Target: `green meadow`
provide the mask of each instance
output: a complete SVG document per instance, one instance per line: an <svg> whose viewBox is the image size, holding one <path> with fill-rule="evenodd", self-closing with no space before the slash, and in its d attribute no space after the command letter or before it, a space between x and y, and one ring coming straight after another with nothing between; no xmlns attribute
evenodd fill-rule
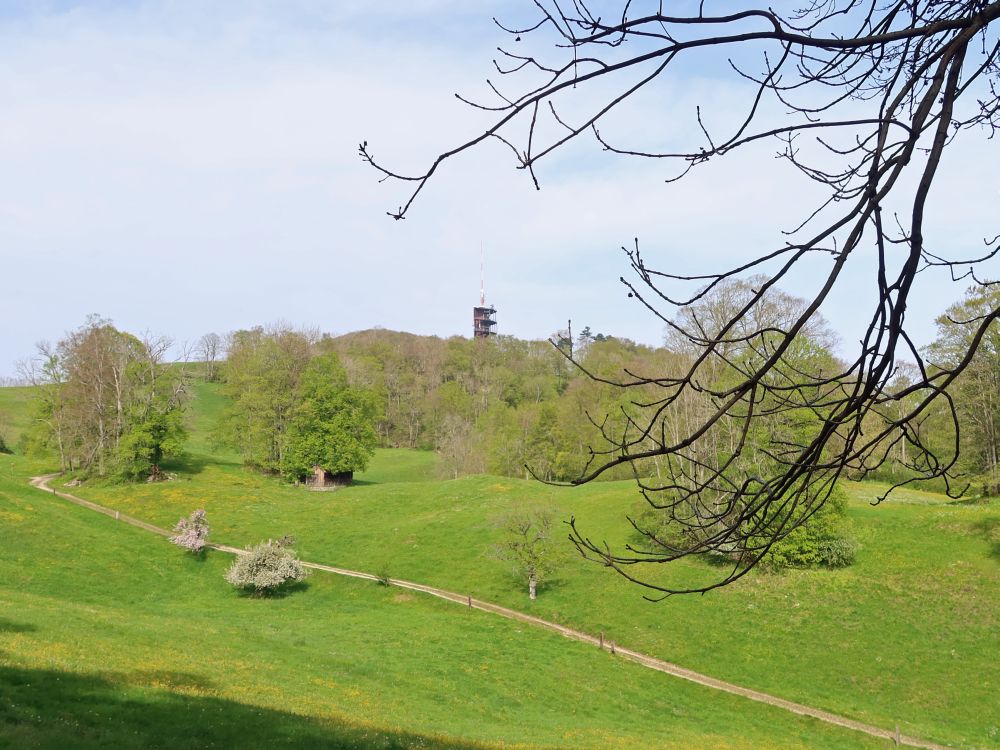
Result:
<svg viewBox="0 0 1000 750"><path fill-rule="evenodd" d="M0 744L15 747L593 747L888 747L887 743L652 672L554 634L397 589L316 573L297 589L268 601L239 596L221 579L229 557L217 552L195 560L160 539L27 487L25 478L46 468L42 461L0 455L0 677ZM999 747L1000 642L1000 506L950 501L932 493L905 491L872 508L877 485L850 486L852 532L862 545L855 565L844 570L756 573L720 591L650 603L644 590L576 556L566 542L561 571L531 603L525 590L490 553L498 538L497 521L511 506L552 505L562 520L573 516L591 538L619 545L629 540L623 515L642 506L633 484L613 482L563 489L505 477L479 476L437 481L433 453L382 450L352 487L317 493L243 470L236 455L212 445L211 427L224 402L213 386L201 383L191 408L189 454L167 467L174 481L137 485L83 485L72 492L165 527L197 508L206 508L214 541L240 546L292 533L301 558L440 586L530 612L716 677L903 733L962 748ZM654 579L694 583L719 572L707 564L690 562L650 571ZM27 424L20 389L0 389L0 414L9 414L8 441Z"/></svg>

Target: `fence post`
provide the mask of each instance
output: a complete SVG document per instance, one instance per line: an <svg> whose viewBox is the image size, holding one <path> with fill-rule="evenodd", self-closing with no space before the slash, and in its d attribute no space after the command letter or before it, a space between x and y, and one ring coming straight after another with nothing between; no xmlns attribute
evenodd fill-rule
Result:
<svg viewBox="0 0 1000 750"><path fill-rule="evenodd" d="M901 745L901 737L899 725L897 724L895 728L894 742L897 747Z"/></svg>
<svg viewBox="0 0 1000 750"><path fill-rule="evenodd" d="M612 640L610 643L610 652L613 656L616 652L615 647L615 644Z"/></svg>
<svg viewBox="0 0 1000 750"><path fill-rule="evenodd" d="M603 650L604 648L604 634L602 630L599 635L599 648Z"/></svg>
<svg viewBox="0 0 1000 750"><path fill-rule="evenodd" d="M115 512L115 519L116 521L119 520L119 512L117 509Z"/></svg>
<svg viewBox="0 0 1000 750"><path fill-rule="evenodd" d="M468 595L467 602L468 600L468 606L471 610L472 606L472 599L471 595Z"/></svg>

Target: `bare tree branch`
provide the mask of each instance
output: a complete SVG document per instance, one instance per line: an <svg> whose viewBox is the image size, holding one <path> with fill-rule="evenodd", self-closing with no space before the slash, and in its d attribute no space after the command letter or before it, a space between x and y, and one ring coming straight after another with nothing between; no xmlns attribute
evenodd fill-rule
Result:
<svg viewBox="0 0 1000 750"><path fill-rule="evenodd" d="M777 543L815 514L843 476L862 477L884 464L891 451L904 452L914 480L939 478L954 490L959 428L956 408L948 389L968 366L981 341L1000 314L994 305L971 319L962 355L930 367L906 330L906 314L917 274L929 268L948 268L953 278L980 280L975 271L1000 251L996 237L958 260L925 246L925 218L940 165L957 132L977 127L990 139L1000 125L1000 41L997 36L1000 3L983 0L891 0L869 3L816 0L794 14L756 7L720 15L668 16L661 11L631 14L631 2L607 22L583 0L566 7L550 0L534 0L538 21L516 28L497 23L517 41L542 37L551 42L556 59L501 52L513 67L500 68L514 93L488 84L498 98L497 119L488 129L440 155L420 174L403 176L380 164L363 143L359 154L385 178L415 185L393 217L402 220L440 165L493 137L503 139L536 183L538 162L580 135L592 134L602 152L678 164L670 181L682 180L694 168L770 138L778 145L778 157L825 191L824 197L781 242L728 269L687 276L648 267L637 246L625 251L636 280L621 279L629 295L665 324L672 347L686 356L676 373L626 373L617 379L583 370L594 379L634 394L617 419L588 417L602 439L576 483L588 482L617 466L632 466L644 496L682 532L683 544L629 518L649 546L616 551L570 522L570 536L580 553L663 595L711 590L743 577ZM723 57L748 93L745 113L731 123L708 123L698 107L694 124L698 142L677 150L620 145L602 123L634 94L662 80L698 51ZM848 262L870 249L876 261L875 296L857 301L871 312L856 349L844 363L816 355L821 306L843 284ZM633 567L707 554L726 557L733 566L710 583L676 586L638 576ZM810 257L827 267L813 298L794 304L779 288ZM933 410L943 410L954 426L954 441L943 451L928 444L924 422ZM903 388L892 388L902 356L915 360L914 379ZM571 96L591 114L570 117L559 104ZM526 120L526 147L505 133ZM660 462L655 482L645 468L650 459ZM745 62L759 54L764 63L757 73ZM559 127L543 128L543 112ZM896 214L888 221L882 214L890 204Z"/></svg>

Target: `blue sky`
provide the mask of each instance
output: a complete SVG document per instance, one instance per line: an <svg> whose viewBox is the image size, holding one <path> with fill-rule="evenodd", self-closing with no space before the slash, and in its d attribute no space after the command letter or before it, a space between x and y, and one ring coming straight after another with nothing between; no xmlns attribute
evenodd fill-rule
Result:
<svg viewBox="0 0 1000 750"><path fill-rule="evenodd" d="M497 145L473 152L442 169L405 222L395 222L384 214L406 198L399 185L383 184L356 156L357 143L366 138L376 156L401 170L415 170L486 122L454 99L455 92L484 97L496 45L505 41L490 16L516 20L530 16L530 2L307 0L206 2L191 0L50 2L0 4L0 164L0 289L0 376L11 373L39 340L55 340L96 312L134 333L149 331L192 343L201 335L281 320L338 333L378 326L440 336L470 334L470 308L478 299L480 245L487 251L487 300L497 306L500 332L528 338L543 338L566 324L658 344L663 326L627 299L617 277L629 271L619 248L637 236L653 266L692 272L706 271L773 246L816 196L801 180L790 185L766 147L667 186L662 165L609 159L590 143L577 144L541 166L539 193ZM695 104L702 103L722 123L733 109L733 81L706 62L683 69L609 123L609 131L624 138L680 139L691 132ZM996 162L973 151L977 138L958 142L937 189L931 232L944 250L978 249L999 196ZM934 318L962 289L926 274L910 314L919 342L931 340ZM823 312L847 342L863 319L857 301L868 283L863 261ZM806 296L816 273L807 268L787 291Z"/></svg>

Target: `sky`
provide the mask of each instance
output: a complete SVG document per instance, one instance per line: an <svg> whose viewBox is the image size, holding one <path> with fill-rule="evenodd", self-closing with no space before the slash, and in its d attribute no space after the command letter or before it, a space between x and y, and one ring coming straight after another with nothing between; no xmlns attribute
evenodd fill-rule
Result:
<svg viewBox="0 0 1000 750"><path fill-rule="evenodd" d="M573 144L539 164L540 191L497 142L445 163L403 222L386 216L407 199L406 186L384 181L357 156L362 140L382 162L405 173L422 170L441 152L475 134L489 119L456 99L455 92L485 101L497 46L509 41L490 18L516 23L533 18L530 1L388 0L141 0L4 0L0 8L0 377L13 374L39 341L56 341L96 312L126 331L170 336L180 348L206 334L281 321L336 334L377 327L443 336L471 334L471 308L479 299L481 251L486 257L486 301L496 306L499 333L543 339L567 324L658 345L664 324L628 297L618 277L630 275L621 247L637 240L651 266L682 273L701 273L739 262L782 243L781 232L809 212L820 194L773 159L774 144L741 154L671 184L664 163L611 158L591 141ZM738 115L739 85L717 60L705 59L683 68L610 119L607 131L622 142L674 143L696 135L696 105L720 128ZM941 172L928 232L940 251L973 256L990 235L1000 189L994 145L976 134L956 141ZM862 258L822 311L848 348L869 313L858 302L870 286L871 266ZM923 274L909 314L918 345L933 339L933 319L963 291L943 274ZM815 266L790 277L786 292L808 297L819 277ZM566 104L569 116L585 110L583 94Z"/></svg>

